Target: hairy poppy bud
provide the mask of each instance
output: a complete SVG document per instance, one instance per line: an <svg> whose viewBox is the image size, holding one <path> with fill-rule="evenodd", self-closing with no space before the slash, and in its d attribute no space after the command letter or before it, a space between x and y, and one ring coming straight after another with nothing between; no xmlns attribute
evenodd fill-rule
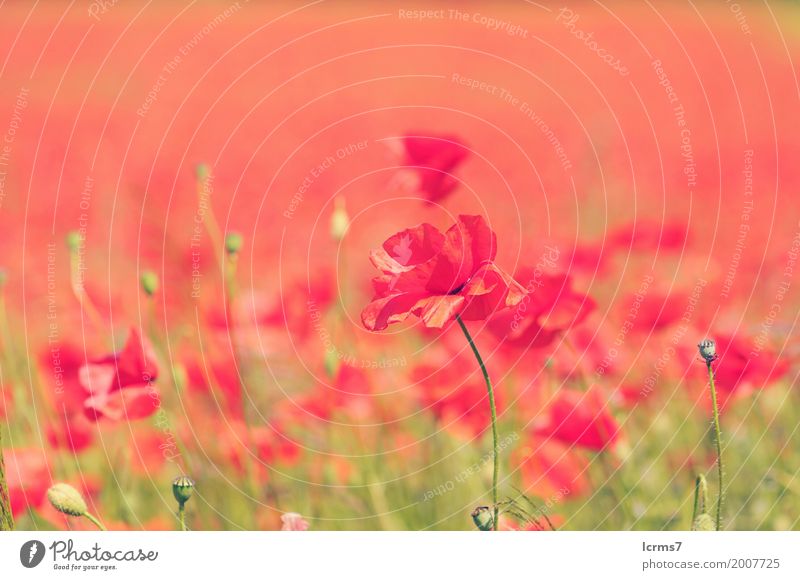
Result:
<svg viewBox="0 0 800 580"><path fill-rule="evenodd" d="M225 249L227 253L232 255L236 254L240 251L243 244L243 238L241 234L237 232L231 232L226 236L225 243Z"/></svg>
<svg viewBox="0 0 800 580"><path fill-rule="evenodd" d="M86 515L88 509L86 504L80 493L73 487L64 483L57 483L49 488L47 495L48 499L56 510L67 515L78 517Z"/></svg>
<svg viewBox="0 0 800 580"><path fill-rule="evenodd" d="M192 494L194 486L194 482L187 476L178 476L173 482L173 493L176 500L182 506L189 500Z"/></svg>
<svg viewBox="0 0 800 580"><path fill-rule="evenodd" d="M147 270L142 273L140 279L141 286L144 292L149 296L153 296L158 289L159 281L158 276L154 272Z"/></svg>
<svg viewBox="0 0 800 580"><path fill-rule="evenodd" d="M480 506L475 508L471 514L473 521L478 529L482 531L491 531L493 528L493 517L490 508L486 506Z"/></svg>
<svg viewBox="0 0 800 580"><path fill-rule="evenodd" d="M330 228L331 237L336 241L341 241L344 237L349 226L349 217L345 207L345 202L343 198L336 198L334 211L331 217Z"/></svg>
<svg viewBox="0 0 800 580"><path fill-rule="evenodd" d="M713 362L717 358L716 351L716 347L714 341L709 339L705 339L698 344L698 348L701 356L707 363Z"/></svg>

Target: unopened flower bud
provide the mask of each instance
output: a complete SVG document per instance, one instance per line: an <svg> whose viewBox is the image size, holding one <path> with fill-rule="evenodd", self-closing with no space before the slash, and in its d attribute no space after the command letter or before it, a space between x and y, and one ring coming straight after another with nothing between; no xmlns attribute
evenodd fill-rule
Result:
<svg viewBox="0 0 800 580"><path fill-rule="evenodd" d="M47 493L48 499L56 510L67 515L78 517L86 515L88 509L86 504L80 493L73 487L64 483L57 483L50 487Z"/></svg>
<svg viewBox="0 0 800 580"><path fill-rule="evenodd" d="M142 273L140 279L141 286L143 291L149 296L153 296L156 292L158 290L159 282L158 276L154 272L147 270Z"/></svg>
<svg viewBox="0 0 800 580"><path fill-rule="evenodd" d="M187 476L178 476L173 482L173 494L176 500L181 506L189 500L192 494L194 486L194 482Z"/></svg>
<svg viewBox="0 0 800 580"><path fill-rule="evenodd" d="M707 363L711 363L717 358L716 351L716 347L714 341L709 339L705 339L698 344L698 348L701 356Z"/></svg>
<svg viewBox="0 0 800 580"><path fill-rule="evenodd" d="M493 528L493 517L490 508L486 506L480 506L475 508L471 514L474 523L479 530L484 531L491 531Z"/></svg>
<svg viewBox="0 0 800 580"><path fill-rule="evenodd" d="M337 198L335 202L335 206L330 223L330 229L331 237L336 241L341 241L344 237L350 224L349 216L345 207L345 202L343 198Z"/></svg>
<svg viewBox="0 0 800 580"><path fill-rule="evenodd" d="M236 254L240 251L243 244L243 238L241 234L237 232L231 232L226 236L225 243L225 249L228 254L232 255Z"/></svg>
<svg viewBox="0 0 800 580"><path fill-rule="evenodd" d="M196 176L197 180L202 182L206 180L210 173L209 169L207 165L201 163L196 166Z"/></svg>
<svg viewBox="0 0 800 580"><path fill-rule="evenodd" d="M73 252L77 251L80 245L81 239L79 232L73 230L67 233L66 238L66 244L69 250Z"/></svg>

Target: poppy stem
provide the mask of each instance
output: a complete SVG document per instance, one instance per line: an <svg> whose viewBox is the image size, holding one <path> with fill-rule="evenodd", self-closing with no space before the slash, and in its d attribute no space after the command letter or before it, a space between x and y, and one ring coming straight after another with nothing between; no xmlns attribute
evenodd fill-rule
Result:
<svg viewBox="0 0 800 580"><path fill-rule="evenodd" d="M724 490L723 479L723 464L721 444L721 435L717 397L711 361L706 362L709 375L713 410L714 434L717 456L717 460L719 487L716 516L716 530L719 531L721 527L721 520Z"/></svg>
<svg viewBox="0 0 800 580"><path fill-rule="evenodd" d="M0 531L10 531L14 529L14 522L10 504L9 493L5 473L5 468L2 447L2 433L0 433Z"/></svg>
<svg viewBox="0 0 800 580"><path fill-rule="evenodd" d="M87 512L83 514L85 518L86 518L96 526L99 530L103 531L107 531L107 528L94 516L91 513Z"/></svg>
<svg viewBox="0 0 800 580"><path fill-rule="evenodd" d="M499 453L497 429L497 419L495 399L492 384L487 369L470 333L460 316L456 315L456 319L464 334L480 367L487 387L491 416L491 423L493 443L493 470L492 491L493 513L493 530L497 532L498 526L498 497L497 493L499 465Z"/></svg>
<svg viewBox="0 0 800 580"><path fill-rule="evenodd" d="M181 531L187 531L185 516L185 503L179 503L179 511L178 509L179 522Z"/></svg>

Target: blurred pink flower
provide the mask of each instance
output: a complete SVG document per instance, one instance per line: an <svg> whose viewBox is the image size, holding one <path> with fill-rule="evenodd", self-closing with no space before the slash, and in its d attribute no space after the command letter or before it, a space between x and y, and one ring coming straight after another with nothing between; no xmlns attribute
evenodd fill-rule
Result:
<svg viewBox="0 0 800 580"><path fill-rule="evenodd" d="M282 527L282 531L307 531L309 527L308 522L298 513L291 512L281 515Z"/></svg>

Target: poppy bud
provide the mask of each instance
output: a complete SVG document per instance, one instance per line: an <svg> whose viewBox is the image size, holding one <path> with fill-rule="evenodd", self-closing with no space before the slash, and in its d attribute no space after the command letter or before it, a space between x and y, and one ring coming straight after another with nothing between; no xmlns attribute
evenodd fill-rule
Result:
<svg viewBox="0 0 800 580"><path fill-rule="evenodd" d="M173 494L176 500L182 506L189 500L192 494L194 486L194 482L186 476L178 476L173 482Z"/></svg>
<svg viewBox="0 0 800 580"><path fill-rule="evenodd" d="M698 348L701 356L707 363L711 363L717 358L716 351L716 347L714 341L709 339L705 339L698 344Z"/></svg>
<svg viewBox="0 0 800 580"><path fill-rule="evenodd" d="M86 504L80 493L73 487L64 483L57 483L49 488L47 495L48 499L56 510L67 515L78 517L86 515L88 509Z"/></svg>
<svg viewBox="0 0 800 580"><path fill-rule="evenodd" d="M324 357L324 367L326 374L329 378L334 378L337 374L340 367L340 361L337 352L333 349L330 350L326 350Z"/></svg>
<svg viewBox="0 0 800 580"><path fill-rule="evenodd" d="M198 181L205 181L208 177L210 173L209 169L207 165L202 163L197 165L196 170L196 177Z"/></svg>
<svg viewBox="0 0 800 580"><path fill-rule="evenodd" d="M73 230L67 233L66 238L66 244L69 250L73 252L77 251L79 249L81 238L79 232Z"/></svg>
<svg viewBox="0 0 800 580"><path fill-rule="evenodd" d="M480 506L475 508L471 514L474 523L479 530L484 531L491 531L493 528L493 517L490 508L486 506Z"/></svg>
<svg viewBox="0 0 800 580"><path fill-rule="evenodd" d="M331 217L330 228L331 237L336 241L341 241L344 237L349 226L349 217L345 207L345 203L344 199L339 197L340 198L336 198L334 211Z"/></svg>
<svg viewBox="0 0 800 580"><path fill-rule="evenodd" d="M225 249L228 254L232 255L236 254L240 251L243 244L243 239L241 234L237 232L231 232L226 236L225 243Z"/></svg>
<svg viewBox="0 0 800 580"><path fill-rule="evenodd" d="M140 279L141 286L143 291L149 296L153 296L158 289L159 281L158 276L154 272L147 270L142 273Z"/></svg>

